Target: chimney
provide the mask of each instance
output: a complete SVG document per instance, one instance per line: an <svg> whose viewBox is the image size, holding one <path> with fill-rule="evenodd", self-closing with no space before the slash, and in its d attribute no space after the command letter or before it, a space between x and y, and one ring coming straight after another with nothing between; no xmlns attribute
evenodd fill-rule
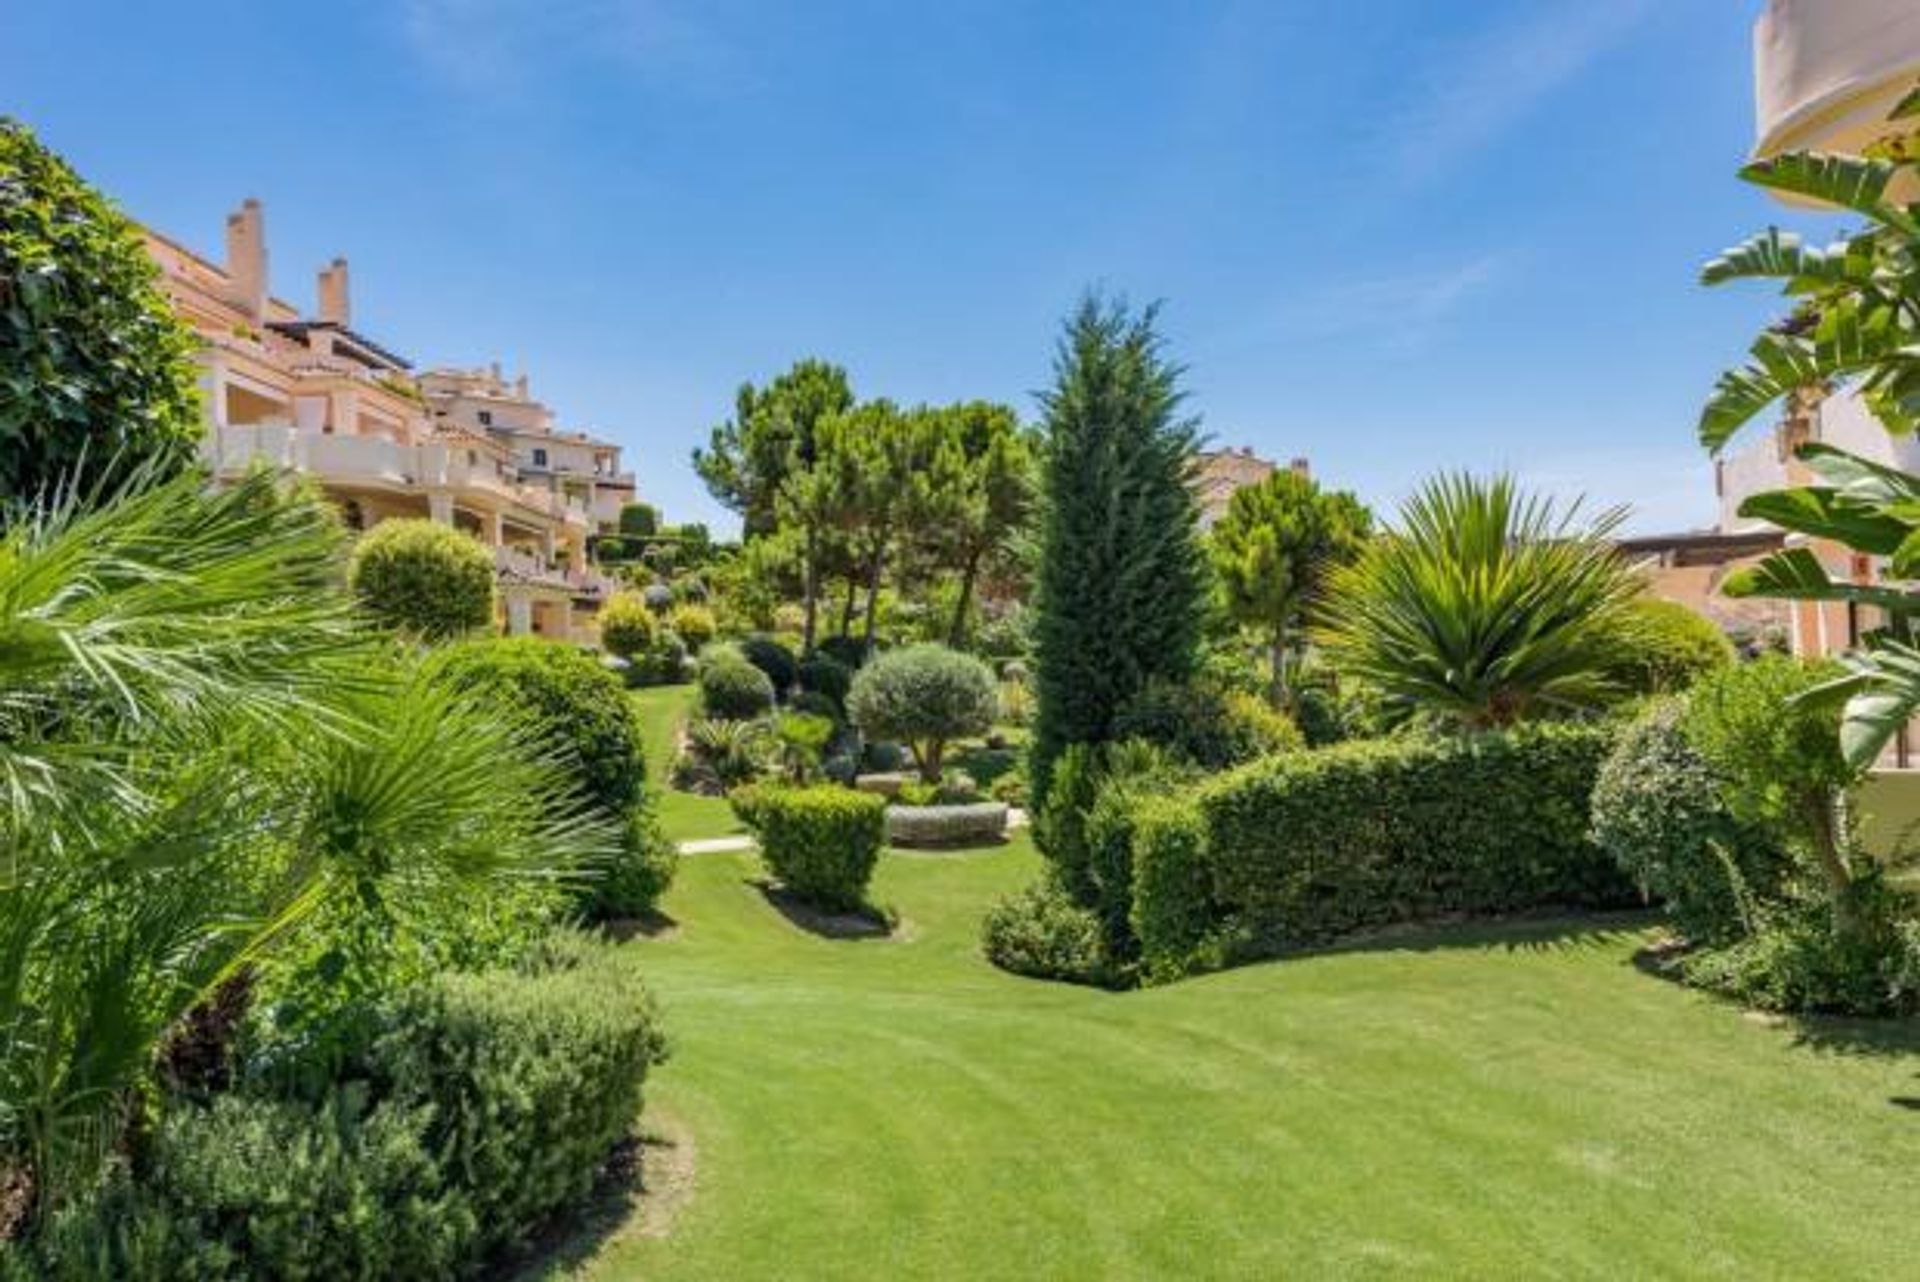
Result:
<svg viewBox="0 0 1920 1282"><path fill-rule="evenodd" d="M1295 457L1290 462L1289 467L1294 474L1304 479L1309 479L1311 475L1309 460L1305 457Z"/></svg>
<svg viewBox="0 0 1920 1282"><path fill-rule="evenodd" d="M230 280L230 301L240 308L256 324L264 323L268 290L268 262L261 205L257 199L248 197L238 210L228 215L226 226L226 270Z"/></svg>
<svg viewBox="0 0 1920 1282"><path fill-rule="evenodd" d="M502 368L498 360L490 362L489 368L489 372L491 380L496 386L502 384Z"/></svg>
<svg viewBox="0 0 1920 1282"><path fill-rule="evenodd" d="M347 260L343 257L335 257L329 266L318 273L318 320L337 324L344 328L350 325L349 273Z"/></svg>
<svg viewBox="0 0 1920 1282"><path fill-rule="evenodd" d="M522 400L528 399L529 392L528 383L528 377L523 371L515 380L514 389L516 398Z"/></svg>

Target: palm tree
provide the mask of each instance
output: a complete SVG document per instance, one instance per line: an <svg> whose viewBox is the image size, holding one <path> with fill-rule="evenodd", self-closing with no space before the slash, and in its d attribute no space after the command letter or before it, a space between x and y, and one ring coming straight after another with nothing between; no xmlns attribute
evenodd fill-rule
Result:
<svg viewBox="0 0 1920 1282"><path fill-rule="evenodd" d="M1612 677L1628 626L1628 607L1641 588L1606 539L1625 514L1612 510L1583 526L1576 508L1560 514L1549 500L1523 495L1508 476L1484 480L1465 475L1443 475L1429 480L1401 510L1398 526L1372 542L1355 563L1336 570L1318 639L1335 668L1378 689L1401 718L1425 713L1468 729L1504 727L1525 719L1582 712L1602 705L1621 694Z"/></svg>
<svg viewBox="0 0 1920 1282"><path fill-rule="evenodd" d="M0 1165L27 1176L39 1212L83 1189L121 1139L135 1097L167 1032L229 977L260 962L328 902L370 903L456 880L568 872L614 843L578 798L563 763L541 759L523 730L450 693L424 686L362 629L341 586L341 530L323 501L256 475L213 495L194 477L145 485L91 509L70 499L19 517L0 537L0 1003Z"/></svg>

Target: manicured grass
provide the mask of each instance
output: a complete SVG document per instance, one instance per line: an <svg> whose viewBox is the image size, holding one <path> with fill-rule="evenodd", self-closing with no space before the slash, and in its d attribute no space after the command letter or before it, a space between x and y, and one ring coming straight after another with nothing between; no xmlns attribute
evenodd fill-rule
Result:
<svg viewBox="0 0 1920 1282"><path fill-rule="evenodd" d="M1637 920L1437 932L1121 996L1020 980L995 972L977 957L976 926L989 899L1033 876L1038 860L1024 840L989 853L885 857L874 893L904 916L902 939L834 941L800 931L748 884L760 871L750 854L689 857L665 905L678 930L630 946L661 1000L675 1055L648 1087L655 1124L689 1132L698 1155L692 1195L662 1238L630 1225L597 1242L578 1274L595 1279L896 1278L1887 1278L1913 1275L1920 1237L1912 1202L1920 1163L1920 1032L1913 1024L1779 1028L1645 974L1632 961L1645 936Z"/></svg>
<svg viewBox="0 0 1920 1282"><path fill-rule="evenodd" d="M649 780L653 788L662 827L668 838L675 841L731 835L743 831L724 798L708 797L671 788L670 779L679 729L693 711L698 687L687 684L640 689L629 693L646 726L645 753Z"/></svg>

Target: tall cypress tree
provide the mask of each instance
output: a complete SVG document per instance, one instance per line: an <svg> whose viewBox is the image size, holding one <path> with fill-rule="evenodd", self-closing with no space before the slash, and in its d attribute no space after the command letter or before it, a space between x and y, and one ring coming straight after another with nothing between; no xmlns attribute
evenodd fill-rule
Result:
<svg viewBox="0 0 1920 1282"><path fill-rule="evenodd" d="M1196 421L1182 416L1181 368L1166 359L1153 307L1134 313L1125 303L1089 294L1069 319L1057 348L1053 387L1039 398L1045 415L1042 454L1044 503L1040 524L1035 673L1037 708L1032 764L1036 797L1044 797L1053 762L1069 744L1106 742L1117 711L1152 679L1184 680L1192 675L1204 607L1205 569L1188 475L1196 442Z"/></svg>

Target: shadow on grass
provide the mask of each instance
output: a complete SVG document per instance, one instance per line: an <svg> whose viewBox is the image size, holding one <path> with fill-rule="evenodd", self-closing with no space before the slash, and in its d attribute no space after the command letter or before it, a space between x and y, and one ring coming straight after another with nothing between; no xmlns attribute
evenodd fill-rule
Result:
<svg viewBox="0 0 1920 1282"><path fill-rule="evenodd" d="M745 882L760 892L763 898L793 926L823 938L855 941L890 938L898 925L895 915L867 904L852 911L835 911L821 908L794 894L778 884L765 879L749 878Z"/></svg>
<svg viewBox="0 0 1920 1282"><path fill-rule="evenodd" d="M656 939L673 935L679 928L678 920L656 909L634 917L618 918L604 922L601 928L606 937L616 942L624 943L636 938Z"/></svg>
<svg viewBox="0 0 1920 1282"><path fill-rule="evenodd" d="M479 1274L492 1282L528 1282L569 1277L592 1260L615 1238L636 1235L663 1237L692 1192L695 1158L692 1137L675 1127L666 1134L644 1133L625 1140L612 1152L588 1194L551 1220L527 1242Z"/></svg>
<svg viewBox="0 0 1920 1282"><path fill-rule="evenodd" d="M1524 915L1498 919L1468 918L1399 924L1356 933L1321 946L1276 953L1276 959L1347 954L1359 952L1431 952L1471 950L1538 954L1622 947L1639 938L1648 927L1659 920L1658 914L1637 909L1628 911Z"/></svg>

